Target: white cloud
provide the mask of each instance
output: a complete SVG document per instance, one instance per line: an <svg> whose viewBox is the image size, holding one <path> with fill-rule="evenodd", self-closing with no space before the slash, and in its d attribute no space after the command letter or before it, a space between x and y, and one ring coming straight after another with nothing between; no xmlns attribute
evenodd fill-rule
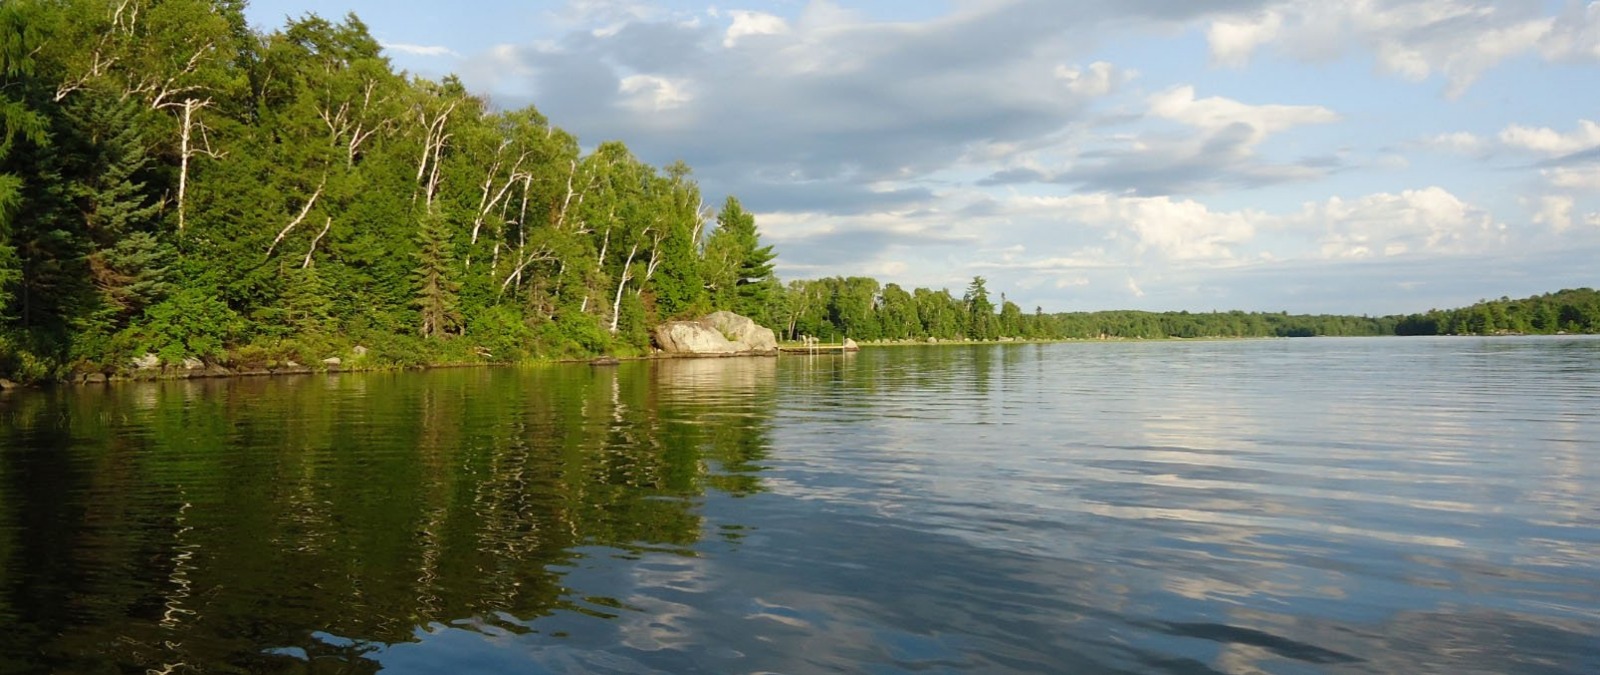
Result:
<svg viewBox="0 0 1600 675"><path fill-rule="evenodd" d="M1207 30L1207 38L1213 62L1222 66L1241 67L1247 64L1253 52L1260 46L1273 40L1282 28L1283 18L1278 12L1269 11L1253 17L1224 18L1213 21Z"/></svg>
<svg viewBox="0 0 1600 675"><path fill-rule="evenodd" d="M1233 212L1216 212L1193 200L1165 197L1131 197L1100 193L1054 197L1019 197L1011 201L1012 207L1024 213L1045 214L1064 222L1091 226L1110 231L1106 236L1115 241L1127 241L1135 255L1152 254L1164 260L1189 262L1226 261L1235 257L1234 249L1251 241L1255 235L1255 221L1261 219L1261 214L1249 211ZM1072 269L1086 266L1084 259L1056 258L1036 262L1040 269Z"/></svg>
<svg viewBox="0 0 1600 675"><path fill-rule="evenodd" d="M1068 90L1077 95L1088 97L1103 97L1113 92L1117 87L1136 76L1134 71L1120 70L1108 62L1097 61L1084 68L1061 66L1056 69L1055 73L1057 78L1065 82Z"/></svg>
<svg viewBox="0 0 1600 675"><path fill-rule="evenodd" d="M1541 51L1547 59L1558 61L1600 61L1600 1L1591 1L1585 7L1577 3L1569 4L1567 10L1558 16L1556 26L1542 42Z"/></svg>
<svg viewBox="0 0 1600 675"><path fill-rule="evenodd" d="M1600 193L1600 165L1591 165L1578 167L1560 167L1543 170L1542 174L1553 187L1588 193Z"/></svg>
<svg viewBox="0 0 1600 675"><path fill-rule="evenodd" d="M384 42L380 45L387 51L415 56L434 57L460 57L461 55L448 47L432 45L420 45L401 43Z"/></svg>
<svg viewBox="0 0 1600 675"><path fill-rule="evenodd" d="M1543 154L1549 156L1560 156L1600 146L1600 125L1593 121L1585 119L1579 121L1577 129L1569 133L1564 133L1548 128L1535 128L1516 125L1511 125L1500 133L1499 140L1508 147Z"/></svg>
<svg viewBox="0 0 1600 675"><path fill-rule="evenodd" d="M1426 139L1421 144L1436 150L1457 154L1472 156L1482 154L1488 150L1490 145L1488 140L1468 132L1454 132L1439 134Z"/></svg>
<svg viewBox="0 0 1600 675"><path fill-rule="evenodd" d="M1575 201L1572 197L1564 195L1546 195L1536 200L1536 212L1532 219L1534 223L1549 226L1555 233L1560 233L1570 229L1573 223L1573 212L1575 205Z"/></svg>
<svg viewBox="0 0 1600 675"><path fill-rule="evenodd" d="M1318 61L1336 58L1353 46L1362 46L1373 54L1380 69L1415 82L1439 75L1447 82L1446 93L1452 97L1462 94L1488 69L1520 54L1539 53L1549 58L1568 58L1594 41L1594 6L1587 15L1559 19L1530 11L1530 3L1501 3L1482 0L1351 0L1340 2L1317 0L1287 0L1248 13L1214 18L1207 33L1214 61L1227 65L1241 64L1262 45L1272 44L1299 58Z"/></svg>
<svg viewBox="0 0 1600 675"><path fill-rule="evenodd" d="M728 13L732 20L727 30L722 45L727 48L734 48L742 38L764 35L781 35L789 32L790 28L785 20L777 16L760 12L736 10Z"/></svg>
<svg viewBox="0 0 1600 675"><path fill-rule="evenodd" d="M1061 289L1080 287L1084 287L1090 285L1090 280L1086 277L1077 276L1075 277L1061 277L1056 280L1054 284L1054 288Z"/></svg>
<svg viewBox="0 0 1600 675"><path fill-rule="evenodd" d="M1378 193L1351 200L1334 197L1320 204L1309 204L1297 215L1286 222L1292 227L1321 230L1320 253L1325 258L1362 258L1392 256L1405 253L1452 254L1488 252L1505 243L1506 226L1497 222L1488 211L1463 201L1445 189L1435 186L1396 193Z"/></svg>
<svg viewBox="0 0 1600 675"><path fill-rule="evenodd" d="M626 105L643 112L659 112L679 108L692 101L693 97L687 92L684 83L653 75L633 75L622 78L619 84L619 92L627 96Z"/></svg>
<svg viewBox="0 0 1600 675"><path fill-rule="evenodd" d="M1340 116L1331 110L1318 106L1271 105L1252 105L1221 97L1195 98L1195 87L1185 85L1172 88L1149 97L1149 110L1152 115L1177 121L1210 132L1215 132L1244 125L1250 130L1250 144L1257 143L1270 134L1286 130L1300 125L1333 123L1340 120Z"/></svg>

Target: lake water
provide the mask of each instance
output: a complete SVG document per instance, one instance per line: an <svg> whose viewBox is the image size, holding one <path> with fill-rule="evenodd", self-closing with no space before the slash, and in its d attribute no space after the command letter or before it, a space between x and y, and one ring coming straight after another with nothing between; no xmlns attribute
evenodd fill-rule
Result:
<svg viewBox="0 0 1600 675"><path fill-rule="evenodd" d="M530 673L757 672L1598 673L1600 662L1600 340L1580 338L1382 338L889 348L842 356L687 361L179 382L10 392L0 397L0 672Z"/></svg>

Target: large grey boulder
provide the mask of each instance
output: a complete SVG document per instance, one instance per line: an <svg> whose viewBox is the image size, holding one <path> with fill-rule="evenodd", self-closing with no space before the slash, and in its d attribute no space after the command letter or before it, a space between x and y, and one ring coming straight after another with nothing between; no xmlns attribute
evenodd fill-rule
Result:
<svg viewBox="0 0 1600 675"><path fill-rule="evenodd" d="M756 324L752 319L727 311L717 311L702 319L702 322L711 325L736 345L738 351L769 352L777 349L778 345L774 331Z"/></svg>
<svg viewBox="0 0 1600 675"><path fill-rule="evenodd" d="M776 337L772 330L758 325L750 319L730 312L720 311L696 321L679 321L663 323L654 329L655 343L663 352L680 355L718 355L752 353L775 353L777 346Z"/></svg>
<svg viewBox="0 0 1600 675"><path fill-rule="evenodd" d="M664 352L671 354L731 354L737 351L736 346L715 328L698 321L676 321L664 323L656 327L654 334L656 344Z"/></svg>
<svg viewBox="0 0 1600 675"><path fill-rule="evenodd" d="M147 353L132 360L132 365L139 370L148 370L160 367L161 363L161 359L156 355L152 353Z"/></svg>

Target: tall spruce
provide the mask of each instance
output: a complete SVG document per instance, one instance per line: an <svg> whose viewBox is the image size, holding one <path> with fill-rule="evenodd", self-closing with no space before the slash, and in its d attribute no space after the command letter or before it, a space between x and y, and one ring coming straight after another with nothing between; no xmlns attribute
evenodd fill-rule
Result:
<svg viewBox="0 0 1600 675"><path fill-rule="evenodd" d="M459 282L453 279L455 259L445 219L437 211L429 211L421 219L418 237L418 265L415 271L416 287L415 305L419 313L419 332L425 338L440 338L458 329L462 320L458 305Z"/></svg>
<svg viewBox="0 0 1600 675"><path fill-rule="evenodd" d="M726 309L748 316L765 325L771 324L773 304L781 290L774 272L773 260L776 256L772 246L761 246L754 216L745 211L737 198L729 196L717 216L718 227L709 237L706 248L707 278L714 304L720 309Z"/></svg>

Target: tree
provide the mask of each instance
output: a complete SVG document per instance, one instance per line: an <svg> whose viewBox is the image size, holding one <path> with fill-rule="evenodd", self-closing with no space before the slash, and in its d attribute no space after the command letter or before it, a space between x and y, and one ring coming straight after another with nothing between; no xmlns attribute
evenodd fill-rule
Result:
<svg viewBox="0 0 1600 675"><path fill-rule="evenodd" d="M1021 309L1017 304L1005 299L1002 293L1002 305L998 320L998 332L1000 336L1009 337L1019 337L1025 334Z"/></svg>
<svg viewBox="0 0 1600 675"><path fill-rule="evenodd" d="M772 323L770 307L779 288L772 262L775 257L772 246L761 246L754 216L744 211L739 201L730 195L717 217L718 226L708 239L706 256L707 268L706 278L715 305L749 317L764 325Z"/></svg>
<svg viewBox="0 0 1600 675"><path fill-rule="evenodd" d="M23 279L22 262L12 240L14 218L23 206L23 179L6 160L19 139L41 145L47 142L46 118L31 107L28 96L35 83L32 77L36 69L35 55L44 39L40 29L42 7L32 2L7 2L0 5L0 316L4 316L6 307L11 304L13 289Z"/></svg>
<svg viewBox="0 0 1600 675"><path fill-rule="evenodd" d="M891 283L883 287L880 297L880 325L883 338L895 340L904 340L922 336L922 325L918 319L917 306L914 297L897 284Z"/></svg>
<svg viewBox="0 0 1600 675"><path fill-rule="evenodd" d="M422 217L418 235L419 246L418 263L415 273L417 293L414 303L419 311L419 332L425 338L441 338L459 326L462 318L458 308L459 283L453 279L454 256L445 219L435 211L429 211Z"/></svg>
<svg viewBox="0 0 1600 675"><path fill-rule="evenodd" d="M991 340L998 336L993 304L989 299L988 292L985 286L986 280L979 276L975 276L964 297L968 322L967 338L975 340Z"/></svg>
<svg viewBox="0 0 1600 675"><path fill-rule="evenodd" d="M662 318L676 318L703 313L709 301L702 276L699 254L704 221L698 185L690 178L688 165L678 162L666 168L668 186L662 204L661 239L652 257L652 265L660 267L654 278L655 303Z"/></svg>

